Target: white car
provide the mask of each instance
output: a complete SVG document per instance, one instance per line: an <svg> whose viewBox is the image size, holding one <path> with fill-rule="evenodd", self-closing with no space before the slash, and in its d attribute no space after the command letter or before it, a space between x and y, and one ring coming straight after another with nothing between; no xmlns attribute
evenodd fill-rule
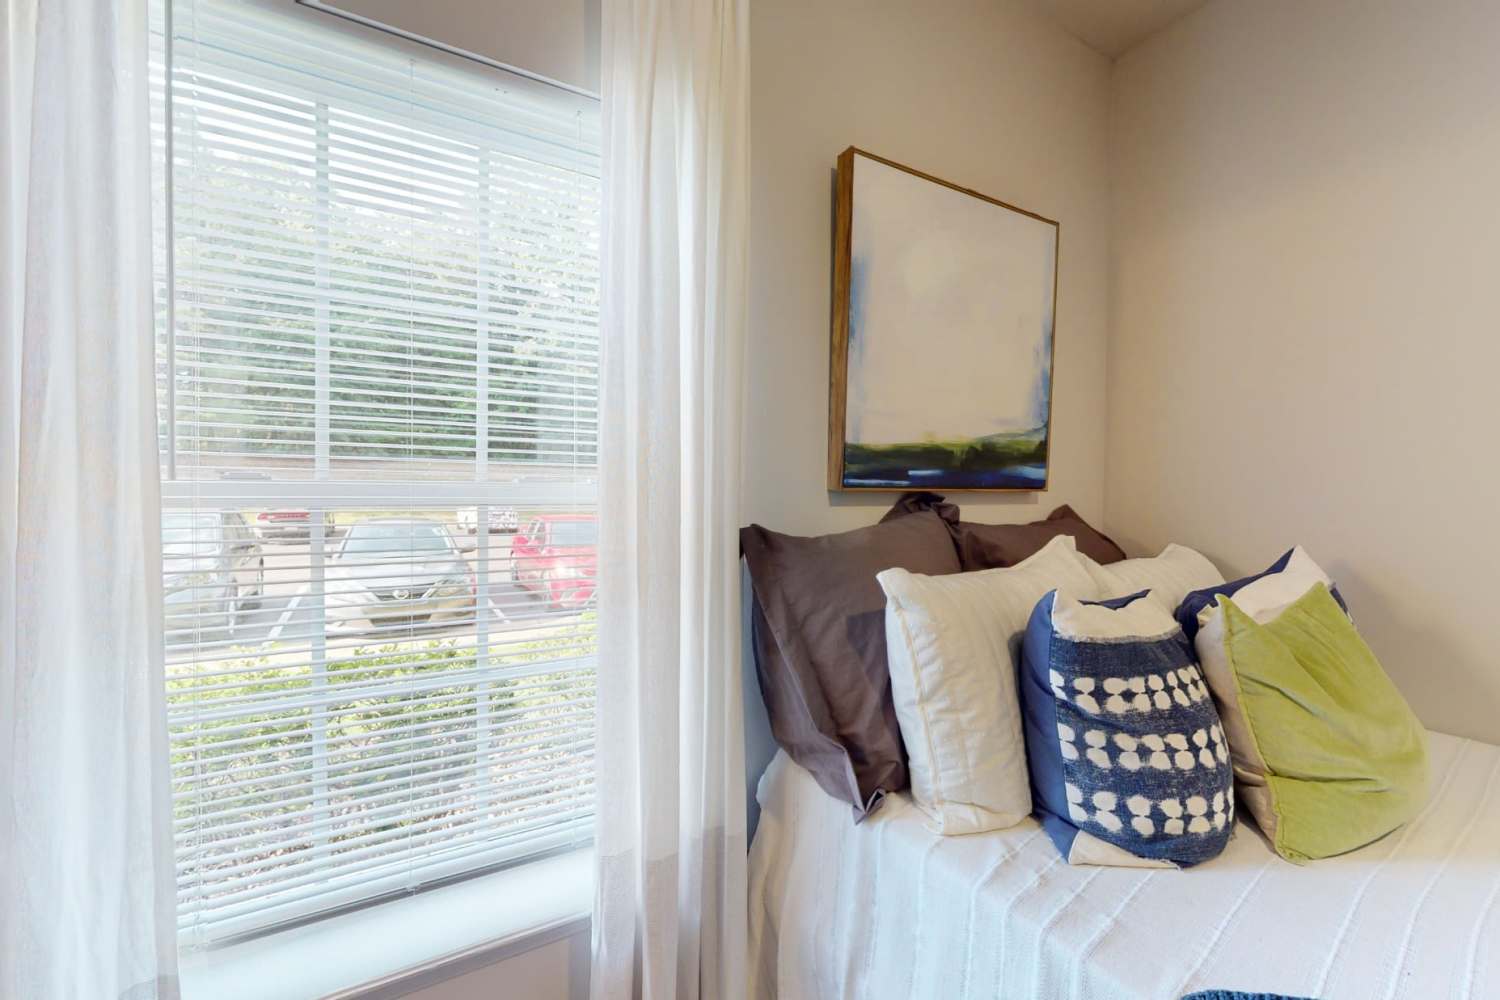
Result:
<svg viewBox="0 0 1500 1000"><path fill-rule="evenodd" d="M490 533L514 533L519 530L520 525L518 512L513 508L508 507L490 506L488 518L488 529ZM478 534L479 513L477 506L457 510L456 519L458 528L473 536Z"/></svg>

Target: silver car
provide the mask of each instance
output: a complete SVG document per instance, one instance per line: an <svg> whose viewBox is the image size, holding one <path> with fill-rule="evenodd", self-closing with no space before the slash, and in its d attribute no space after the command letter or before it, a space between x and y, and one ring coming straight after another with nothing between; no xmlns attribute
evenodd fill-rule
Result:
<svg viewBox="0 0 1500 1000"><path fill-rule="evenodd" d="M472 620L475 614L477 585L473 574L444 525L432 520L391 518L362 521L349 527L325 570L325 612L328 629L334 633L395 630L450 621Z"/></svg>

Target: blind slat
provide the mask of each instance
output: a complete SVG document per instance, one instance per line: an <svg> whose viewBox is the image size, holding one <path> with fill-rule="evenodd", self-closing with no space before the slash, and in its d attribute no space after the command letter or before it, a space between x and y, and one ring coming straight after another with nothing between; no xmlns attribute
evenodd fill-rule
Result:
<svg viewBox="0 0 1500 1000"><path fill-rule="evenodd" d="M593 768L581 752L591 745L585 738L552 743L550 755L538 754L509 766L484 768L484 782L477 781L471 760L423 771L423 794L415 797L408 788L363 795L356 801L342 801L332 816L325 810L295 807L292 800L278 801L269 814L266 807L247 806L224 815L215 830L226 839L204 843L179 835L184 850L176 865L180 873L191 873L204 864L213 865L221 878L230 872L234 862L255 858L259 865L268 852L308 837L336 831L342 834L340 849L359 842L350 836L377 822L381 826L448 805L459 799L484 796L490 808L536 794L544 796L557 795L563 781L585 782ZM562 766L555 759L565 753L571 760ZM541 771L527 781L525 774Z"/></svg>

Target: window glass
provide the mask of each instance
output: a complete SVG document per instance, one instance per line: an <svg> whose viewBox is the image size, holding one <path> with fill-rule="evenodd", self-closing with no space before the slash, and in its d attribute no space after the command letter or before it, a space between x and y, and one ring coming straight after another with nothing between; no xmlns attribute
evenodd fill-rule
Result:
<svg viewBox="0 0 1500 1000"><path fill-rule="evenodd" d="M592 521L571 521L553 521L550 527L549 544L555 547L573 547L592 546L597 543L597 524Z"/></svg>
<svg viewBox="0 0 1500 1000"><path fill-rule="evenodd" d="M220 942L586 843L593 835L594 562L526 569L512 554L517 525L560 516L579 546L591 545L597 458L599 147L596 101L421 48L294 4L178 0L153 6L153 117L156 141L158 378L168 704L180 931L189 943Z"/></svg>

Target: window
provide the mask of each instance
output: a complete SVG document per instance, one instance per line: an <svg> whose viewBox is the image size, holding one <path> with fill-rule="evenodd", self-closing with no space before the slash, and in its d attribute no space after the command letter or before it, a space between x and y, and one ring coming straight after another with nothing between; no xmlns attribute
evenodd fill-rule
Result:
<svg viewBox="0 0 1500 1000"><path fill-rule="evenodd" d="M168 698L180 927L186 943L217 942L577 845L592 837L599 188L597 108L592 100L423 49L293 5L252 0L164 0L154 12L154 104L159 170L158 358ZM520 524L549 525L551 542L525 536Z"/></svg>

